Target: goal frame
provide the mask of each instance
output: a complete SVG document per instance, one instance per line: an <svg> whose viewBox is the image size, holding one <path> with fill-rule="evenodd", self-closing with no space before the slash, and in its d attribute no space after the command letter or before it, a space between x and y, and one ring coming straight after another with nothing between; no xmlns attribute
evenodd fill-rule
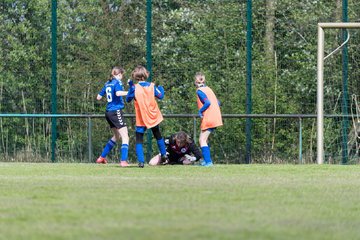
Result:
<svg viewBox="0 0 360 240"><path fill-rule="evenodd" d="M318 23L318 40L317 63L317 164L323 164L324 162L324 114L323 110L324 106L323 102L324 92L324 86L323 81L324 73L323 75L324 69L324 51L325 29L353 29L360 28L360 23L339 22L335 23Z"/></svg>

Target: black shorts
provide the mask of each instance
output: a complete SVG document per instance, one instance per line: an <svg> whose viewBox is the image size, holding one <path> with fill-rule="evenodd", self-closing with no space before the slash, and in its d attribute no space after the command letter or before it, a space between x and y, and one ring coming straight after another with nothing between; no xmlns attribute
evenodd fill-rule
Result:
<svg viewBox="0 0 360 240"><path fill-rule="evenodd" d="M117 110L115 111L110 111L105 113L105 115L106 119L110 126L110 128L115 128L119 129L127 126L123 115L124 114L122 110Z"/></svg>

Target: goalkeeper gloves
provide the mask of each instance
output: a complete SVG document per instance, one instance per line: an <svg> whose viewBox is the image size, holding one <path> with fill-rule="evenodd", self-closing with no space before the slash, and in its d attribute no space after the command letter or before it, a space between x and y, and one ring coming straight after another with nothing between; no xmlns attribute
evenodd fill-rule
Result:
<svg viewBox="0 0 360 240"><path fill-rule="evenodd" d="M193 162L196 161L196 157L186 154L185 153L185 158L189 161Z"/></svg>

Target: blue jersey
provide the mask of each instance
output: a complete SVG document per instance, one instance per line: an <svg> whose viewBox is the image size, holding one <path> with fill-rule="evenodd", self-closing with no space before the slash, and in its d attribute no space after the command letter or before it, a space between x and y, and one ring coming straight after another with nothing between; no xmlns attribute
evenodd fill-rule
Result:
<svg viewBox="0 0 360 240"><path fill-rule="evenodd" d="M158 86L158 87L154 85L154 96L160 100L164 98L164 90L162 86ZM135 87L133 84L133 86L129 88L128 93L126 97L126 100L127 102L131 102L135 97ZM139 84L143 87L148 87L150 86L150 82L139 82Z"/></svg>
<svg viewBox="0 0 360 240"><path fill-rule="evenodd" d="M124 91L123 86L121 81L114 78L105 83L104 87L102 89L99 93L100 97L106 95L107 101L106 111L114 111L119 110L124 108L124 102L122 97L120 96L116 96L116 92L119 91Z"/></svg>

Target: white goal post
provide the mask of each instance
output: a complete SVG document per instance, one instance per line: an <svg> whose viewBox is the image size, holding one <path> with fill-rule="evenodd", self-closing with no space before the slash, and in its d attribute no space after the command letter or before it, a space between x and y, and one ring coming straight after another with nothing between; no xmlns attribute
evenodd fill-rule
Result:
<svg viewBox="0 0 360 240"><path fill-rule="evenodd" d="M342 23L318 23L318 41L317 64L317 164L323 164L324 160L324 112L323 114L324 106L323 100L324 94L324 82L323 77L324 77L323 73L324 69L324 37L325 39L324 29L337 29L335 28L343 29L360 28L360 23Z"/></svg>

